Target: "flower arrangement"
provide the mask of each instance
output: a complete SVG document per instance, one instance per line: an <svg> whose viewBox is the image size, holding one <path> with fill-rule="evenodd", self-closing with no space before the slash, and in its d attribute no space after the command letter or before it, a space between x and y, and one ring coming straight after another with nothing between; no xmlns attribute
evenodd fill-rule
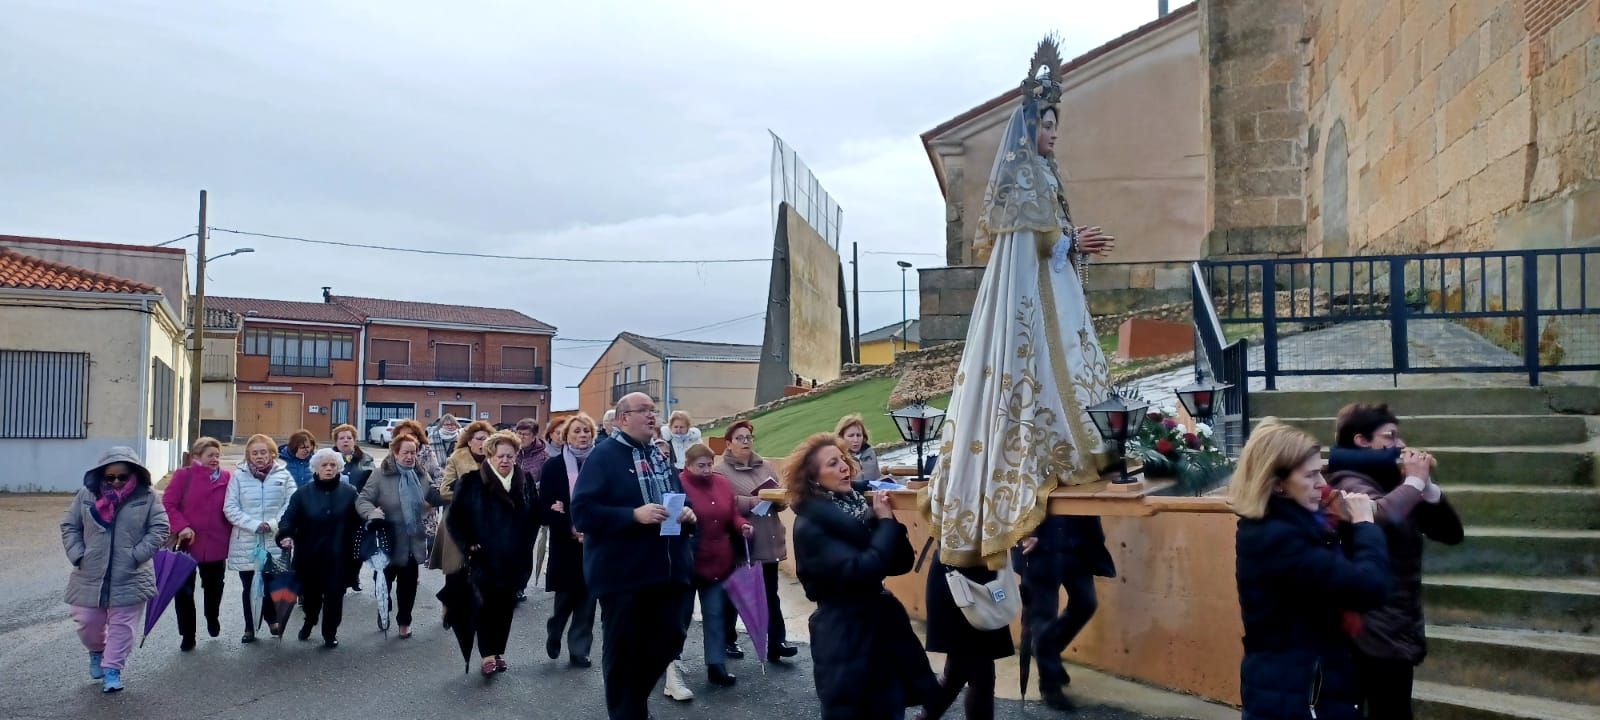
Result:
<svg viewBox="0 0 1600 720"><path fill-rule="evenodd" d="M1198 496L1213 487L1233 469L1233 462L1216 444L1213 428L1204 423L1195 423L1195 431L1189 432L1174 418L1175 408L1151 408L1137 436L1128 440L1127 457L1139 459L1143 464L1146 477L1175 477L1181 490Z"/></svg>

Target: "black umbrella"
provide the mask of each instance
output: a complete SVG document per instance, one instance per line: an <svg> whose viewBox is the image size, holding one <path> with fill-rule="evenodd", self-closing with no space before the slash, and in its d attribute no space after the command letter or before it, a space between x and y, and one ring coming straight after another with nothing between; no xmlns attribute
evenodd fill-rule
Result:
<svg viewBox="0 0 1600 720"><path fill-rule="evenodd" d="M469 569L465 569L446 576L444 587L435 595L444 608L452 631L456 638L463 657L464 673L470 672L470 659L476 633L477 617L482 604L481 595L469 578Z"/></svg>
<svg viewBox="0 0 1600 720"><path fill-rule="evenodd" d="M1033 655L1033 646L1032 629L1029 625L1031 593L1028 583L1024 582L1020 584L1020 597L1022 605L1021 622L1021 646L1018 653L1020 665L1019 680L1019 691L1021 699L1025 699ZM1028 561L1026 555L1016 551L1013 555L1015 570L1026 578L1025 568Z"/></svg>

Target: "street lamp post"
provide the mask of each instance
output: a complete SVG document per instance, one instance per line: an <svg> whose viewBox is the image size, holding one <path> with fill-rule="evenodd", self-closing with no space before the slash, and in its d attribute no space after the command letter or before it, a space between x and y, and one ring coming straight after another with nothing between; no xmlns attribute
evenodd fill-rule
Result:
<svg viewBox="0 0 1600 720"><path fill-rule="evenodd" d="M913 266L911 263L902 260L896 262L902 273L902 318L901 341L901 353L905 352L908 348L907 342L908 328L908 324L907 287L906 271Z"/></svg>

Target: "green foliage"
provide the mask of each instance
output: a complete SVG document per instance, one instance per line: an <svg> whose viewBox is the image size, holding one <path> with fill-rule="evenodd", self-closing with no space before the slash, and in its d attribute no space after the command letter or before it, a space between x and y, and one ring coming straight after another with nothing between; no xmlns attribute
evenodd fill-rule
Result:
<svg viewBox="0 0 1600 720"><path fill-rule="evenodd" d="M1213 487L1232 470L1233 462L1217 447L1212 429L1203 423L1197 423L1197 432L1190 433L1172 416L1158 409L1152 409L1137 436L1128 442L1127 457L1141 461L1147 478L1172 477L1178 481L1178 491L1199 496Z"/></svg>

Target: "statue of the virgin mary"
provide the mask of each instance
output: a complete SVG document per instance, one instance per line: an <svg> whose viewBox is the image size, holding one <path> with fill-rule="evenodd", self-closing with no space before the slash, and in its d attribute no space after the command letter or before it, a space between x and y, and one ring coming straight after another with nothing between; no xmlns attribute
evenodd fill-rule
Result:
<svg viewBox="0 0 1600 720"><path fill-rule="evenodd" d="M939 464L928 487L933 534L940 542L940 560L951 567L1003 567L1009 549L1031 534L1046 516L1048 495L1058 487L1098 481L1103 444L1085 408L1107 399L1111 391L1107 361L1095 335L1080 273L1088 254L1104 251L1110 239L1073 225L1053 153L1062 87L1059 75L1062 63L1053 38L1039 45L993 164L974 245L990 254L976 300L943 431Z"/></svg>

